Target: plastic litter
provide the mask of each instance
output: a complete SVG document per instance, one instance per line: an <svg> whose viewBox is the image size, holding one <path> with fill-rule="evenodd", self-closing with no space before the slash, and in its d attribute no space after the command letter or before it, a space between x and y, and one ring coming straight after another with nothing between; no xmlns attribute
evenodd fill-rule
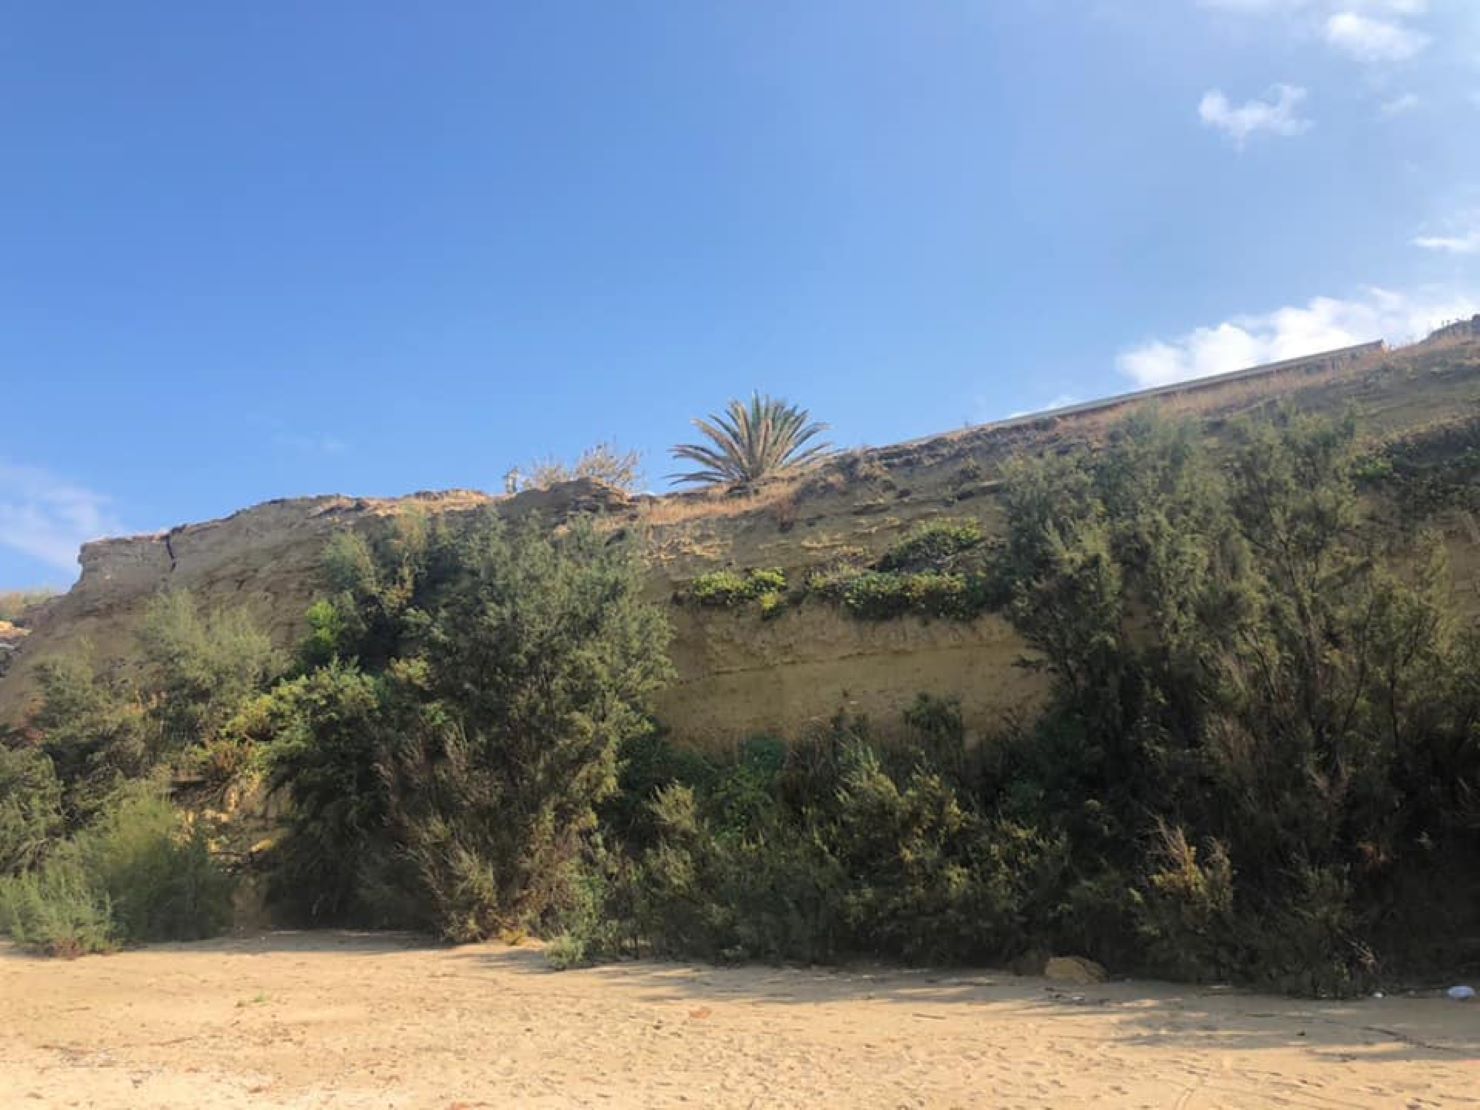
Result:
<svg viewBox="0 0 1480 1110"><path fill-rule="evenodd" d="M1457 985L1448 989L1447 994L1450 999L1457 1001L1464 1001L1474 999L1476 992L1473 987L1466 985Z"/></svg>

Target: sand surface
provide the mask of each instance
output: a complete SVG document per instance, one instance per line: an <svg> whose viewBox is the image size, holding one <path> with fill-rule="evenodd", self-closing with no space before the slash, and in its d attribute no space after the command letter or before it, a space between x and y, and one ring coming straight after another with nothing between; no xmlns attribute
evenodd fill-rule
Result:
<svg viewBox="0 0 1480 1110"><path fill-rule="evenodd" d="M1079 988L1009 974L747 968L635 963L555 974L534 949L491 946L433 948L402 937L278 933L59 962L33 958L0 946L0 1107L429 1107L447 1110L481 1107L989 1107L1480 1106L1480 1005L1426 997L1317 1003L1138 982Z"/></svg>

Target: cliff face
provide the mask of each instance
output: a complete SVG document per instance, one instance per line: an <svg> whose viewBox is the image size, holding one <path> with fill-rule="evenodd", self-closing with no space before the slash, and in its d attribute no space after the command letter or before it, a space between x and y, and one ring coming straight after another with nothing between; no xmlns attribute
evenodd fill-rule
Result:
<svg viewBox="0 0 1480 1110"><path fill-rule="evenodd" d="M802 478L747 493L634 498L588 481L502 499L464 490L390 500L314 497L271 502L213 521L160 534L88 543L81 552L82 576L71 592L48 603L0 684L0 722L22 720L34 698L36 664L89 643L96 664L126 669L131 666L135 633L150 598L163 587L186 588L209 606L243 606L277 642L287 647L303 633L303 614L319 592L322 547L337 529L374 528L403 512L456 513L492 503L510 517L536 509L548 520L576 512L597 512L607 527L637 535L651 556L650 595L671 613L677 680L661 699L660 714L678 738L721 745L759 732L796 736L846 706L887 731L919 692L960 697L968 727L982 731L1042 696L1041 678L1015 664L1027 649L1004 622L991 614L966 623L914 618L863 623L822 602L807 602L766 621L756 613L698 609L680 599L693 577L719 567L783 569L792 583L841 553L880 554L919 524L932 519L975 517L990 534L1002 530L996 494L1002 463L1015 456L1095 443L1133 406L1150 405L1203 420L1214 438L1230 417L1280 400L1307 409L1358 412L1362 434L1375 440L1480 415L1480 335L1457 331L1393 354L1372 345L1246 373L837 458ZM1480 529L1469 518L1445 518L1461 606L1480 611L1476 574Z"/></svg>

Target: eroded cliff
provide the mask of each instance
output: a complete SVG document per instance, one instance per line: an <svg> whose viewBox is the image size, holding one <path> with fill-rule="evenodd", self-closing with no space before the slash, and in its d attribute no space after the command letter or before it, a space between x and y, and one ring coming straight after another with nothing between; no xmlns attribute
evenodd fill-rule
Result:
<svg viewBox="0 0 1480 1110"><path fill-rule="evenodd" d="M163 588L186 588L210 606L242 606L282 645L292 644L303 632L305 611L319 592L322 548L337 529L375 529L402 512L455 513L491 504L509 517L536 510L552 522L574 512L597 512L605 527L635 534L651 554L651 596L669 607L678 679L663 697L659 713L675 735L697 743L722 744L760 732L794 736L845 707L868 715L886 732L920 691L959 698L970 729L989 730L1009 711L1030 706L1042 695L1040 676L1017 665L1026 648L1001 618L988 614L966 622L913 617L864 622L823 601L803 601L766 620L753 610L706 610L683 600L694 577L720 567L781 569L793 583L838 556L876 557L926 520L972 518L990 535L1002 530L997 494L1003 463L1016 456L1097 443L1132 407L1149 406L1198 419L1217 438L1231 417L1276 403L1329 412L1353 411L1367 439L1432 435L1480 417L1480 323L1472 322L1395 353L1373 345L837 458L799 478L737 495L715 493L633 498L588 480L505 499L463 490L379 501L335 496L272 501L219 520L162 533L87 544L78 585L42 610L0 684L0 721L20 722L35 699L35 667L48 658L87 649L100 667L131 667L135 634L150 598ZM1451 550L1459 606L1480 610L1476 576L1480 529L1462 509L1436 517Z"/></svg>

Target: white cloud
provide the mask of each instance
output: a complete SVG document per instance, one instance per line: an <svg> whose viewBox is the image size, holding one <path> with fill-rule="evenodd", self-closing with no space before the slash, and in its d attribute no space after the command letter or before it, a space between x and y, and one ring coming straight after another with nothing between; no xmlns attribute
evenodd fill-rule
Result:
<svg viewBox="0 0 1480 1110"><path fill-rule="evenodd" d="M1422 102L1420 97L1410 91L1382 103L1379 107L1379 116L1387 120L1410 112L1418 108Z"/></svg>
<svg viewBox="0 0 1480 1110"><path fill-rule="evenodd" d="M1230 137L1239 148L1243 147L1250 136L1262 132L1288 137L1298 135L1309 129L1311 122L1299 116L1298 107L1308 94L1304 88L1280 83L1271 89L1269 100L1253 99L1235 107L1221 90L1214 89L1206 93L1199 104L1199 117L1204 125L1222 131Z"/></svg>
<svg viewBox="0 0 1480 1110"><path fill-rule="evenodd" d="M1459 255L1480 254L1480 211L1453 222L1447 234L1431 234L1418 236L1412 240L1413 244L1421 248L1437 252Z"/></svg>
<svg viewBox="0 0 1480 1110"><path fill-rule="evenodd" d="M59 569L76 573L78 550L83 542L124 531L104 496L61 478L41 468L10 464L0 460L0 543Z"/></svg>
<svg viewBox="0 0 1480 1110"><path fill-rule="evenodd" d="M1199 6L1236 16L1269 17L1285 21L1295 33L1320 38L1328 45L1366 64L1376 65L1407 61L1430 45L1433 37L1413 24L1429 12L1429 0L1198 0Z"/></svg>
<svg viewBox="0 0 1480 1110"><path fill-rule="evenodd" d="M1330 45L1365 63L1397 62L1408 60L1422 51L1430 42L1430 36L1397 22L1365 15L1355 11L1340 11L1329 16L1324 26L1324 37Z"/></svg>
<svg viewBox="0 0 1480 1110"><path fill-rule="evenodd" d="M1442 324L1480 312L1480 292L1424 289L1403 293L1369 287L1359 298L1347 300L1319 296L1303 306L1287 306L1265 314L1237 316L1213 326L1201 327L1169 341L1155 340L1121 353L1116 360L1117 369L1144 387L1168 384L1330 350L1380 338L1399 344L1419 339Z"/></svg>

